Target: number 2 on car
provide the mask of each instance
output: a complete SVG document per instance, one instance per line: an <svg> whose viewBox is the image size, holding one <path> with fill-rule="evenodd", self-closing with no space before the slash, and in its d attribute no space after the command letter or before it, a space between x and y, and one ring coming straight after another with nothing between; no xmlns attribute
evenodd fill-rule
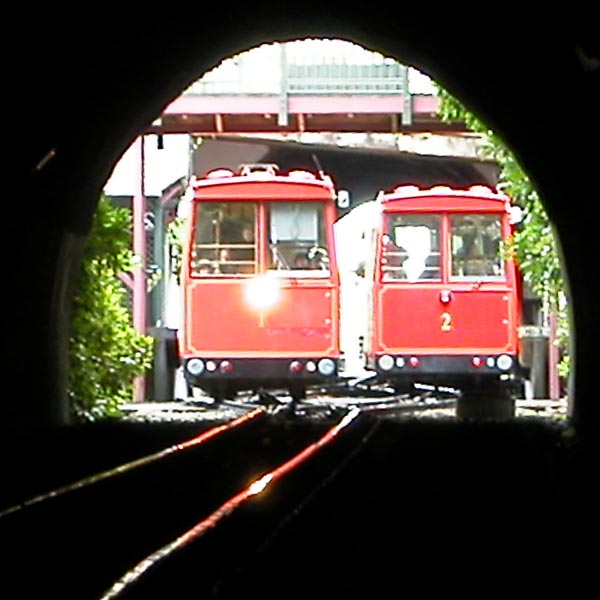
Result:
<svg viewBox="0 0 600 600"><path fill-rule="evenodd" d="M445 332L453 330L452 329L452 315L448 312L443 312L440 317L441 325L440 327L441 331L445 331Z"/></svg>

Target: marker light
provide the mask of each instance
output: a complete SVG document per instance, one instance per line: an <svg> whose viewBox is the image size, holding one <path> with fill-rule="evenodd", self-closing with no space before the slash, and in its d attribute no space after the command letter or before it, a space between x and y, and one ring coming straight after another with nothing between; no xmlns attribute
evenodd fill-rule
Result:
<svg viewBox="0 0 600 600"><path fill-rule="evenodd" d="M248 280L246 284L245 293L245 297L248 304L255 310L263 310L273 307L279 300L281 296L281 281L270 273L267 273Z"/></svg>
<svg viewBox="0 0 600 600"><path fill-rule="evenodd" d="M378 362L379 368L384 371L390 371L394 366L394 362L395 362L393 357L389 355L384 355L380 357L379 356Z"/></svg>
<svg viewBox="0 0 600 600"><path fill-rule="evenodd" d="M204 364L202 360L197 358L191 358L187 363L186 367L188 372L192 375L197 376L201 374L204 370Z"/></svg>
<svg viewBox="0 0 600 600"><path fill-rule="evenodd" d="M414 356L409 359L409 363L411 367L415 368L419 366L420 365L420 361L418 357L417 357Z"/></svg>
<svg viewBox="0 0 600 600"><path fill-rule="evenodd" d="M302 372L303 368L303 366L301 362L296 360L290 363L289 368L290 372L294 373L298 373Z"/></svg>
<svg viewBox="0 0 600 600"><path fill-rule="evenodd" d="M476 368L478 368L482 367L483 363L483 361L480 356L476 356L471 359L471 361L472 365Z"/></svg>
<svg viewBox="0 0 600 600"><path fill-rule="evenodd" d="M206 367L207 371L213 372L216 370L217 366L215 362L213 361L209 361L206 363Z"/></svg>
<svg viewBox="0 0 600 600"><path fill-rule="evenodd" d="M500 355L497 359L496 363L498 368L505 371L510 369L513 365L513 360L511 356L507 355Z"/></svg>
<svg viewBox="0 0 600 600"><path fill-rule="evenodd" d="M396 363L396 367L401 368L403 368L406 364L406 362L404 358L402 357L397 357L395 363Z"/></svg>
<svg viewBox="0 0 600 600"><path fill-rule="evenodd" d="M233 371L233 365L230 361L226 360L225 360L220 363L219 368L222 373L229 373Z"/></svg>
<svg viewBox="0 0 600 600"><path fill-rule="evenodd" d="M306 364L306 369L307 371L312 373L316 371L317 367L315 363L312 361L308 361Z"/></svg>
<svg viewBox="0 0 600 600"><path fill-rule="evenodd" d="M321 375L326 376L332 375L335 371L335 362L331 359L325 358L318 361L318 370Z"/></svg>
<svg viewBox="0 0 600 600"><path fill-rule="evenodd" d="M218 168L220 169L215 169L207 173L205 176L208 179L214 179L226 177L232 177L235 173L229 169L223 168Z"/></svg>
<svg viewBox="0 0 600 600"><path fill-rule="evenodd" d="M288 173L289 177L294 179L301 180L312 180L316 179L314 175L314 174L304 170L293 170Z"/></svg>

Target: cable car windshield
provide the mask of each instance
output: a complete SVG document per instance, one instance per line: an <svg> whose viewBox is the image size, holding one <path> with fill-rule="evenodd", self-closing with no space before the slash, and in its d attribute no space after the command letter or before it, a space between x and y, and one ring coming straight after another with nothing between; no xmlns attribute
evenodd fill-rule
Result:
<svg viewBox="0 0 600 600"><path fill-rule="evenodd" d="M382 245L381 268L383 281L404 280L411 282L426 280L441 280L440 251L440 215L428 215L408 214L396 215L392 214L387 216L386 232L382 237Z"/></svg>
<svg viewBox="0 0 600 600"><path fill-rule="evenodd" d="M329 253L325 225L325 207L323 202L302 201L298 202L279 201L267 202L233 201L229 202L205 201L196 203L192 247L190 259L191 275L195 277L218 275L253 275L266 268L278 274L296 277L330 277ZM265 223L264 229L259 227L259 223Z"/></svg>
<svg viewBox="0 0 600 600"><path fill-rule="evenodd" d="M257 204L252 202L197 202L196 206L194 235L191 258L191 275L197 276L217 275L221 274L244 275L257 273L257 252L256 243Z"/></svg>
<svg viewBox="0 0 600 600"><path fill-rule="evenodd" d="M382 281L406 281L410 283L425 281L440 281L448 277L450 281L496 281L505 279L505 266L501 251L502 237L502 214L407 214L387 214L385 227L381 242L381 271ZM448 258L442 258L441 241L442 222L448 222L444 227L448 232L449 241L442 246L452 253ZM441 265L447 265L448 271L447 275Z"/></svg>
<svg viewBox="0 0 600 600"><path fill-rule="evenodd" d="M452 280L495 280L504 278L504 264L501 254L502 231L501 226L501 215L458 214L450 217L452 248L452 269L451 274Z"/></svg>
<svg viewBox="0 0 600 600"><path fill-rule="evenodd" d="M324 209L324 204L320 202L287 202L272 202L268 204L269 263L268 268L280 274L293 271L293 277L328 277L330 273L329 255L325 230Z"/></svg>

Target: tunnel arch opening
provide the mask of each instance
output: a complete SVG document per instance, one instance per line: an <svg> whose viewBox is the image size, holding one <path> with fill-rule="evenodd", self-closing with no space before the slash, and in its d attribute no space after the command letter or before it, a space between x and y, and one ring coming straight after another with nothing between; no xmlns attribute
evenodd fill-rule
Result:
<svg viewBox="0 0 600 600"><path fill-rule="evenodd" d="M564 204L563 199L574 194L585 198L592 162L584 155L578 165L572 154L564 157L565 170L584 175L569 181L562 171L545 168L553 159L552 144L543 124L530 121L528 126L514 127L516 103L506 94L499 95L494 82L503 77L526 90L532 79L547 83L555 72L547 64L562 65L570 82L588 99L594 98L589 83L593 77L589 68L582 68L577 57L582 42L570 27L555 23L534 39L525 25L516 25L519 42L505 48L501 59L490 46L474 54L471 40L455 36L446 23L430 23L427 36L398 22L392 31L377 18L349 14L323 17L317 24L305 14L278 14L257 10L248 17L249 28L235 40L224 41L220 33L209 28L203 34L181 39L155 24L136 34L137 41L148 44L149 50L143 63L126 52L128 42L119 42L97 54L90 52L88 75L80 80L83 103L69 116L80 119L93 104L98 81L112 81L111 68L106 66L106 59L119 56L119 71L135 73L138 86L115 96L115 102L98 112L92 108L84 143L82 135L70 137L55 125L46 138L41 137L27 149L28 164L37 172L35 186L39 186L49 205L60 196L61 209L48 215L49 228L37 227L38 233L48 232L48 261L57 260L39 287L49 299L33 320L54 337L41 350L44 358L38 364L51 392L42 400L36 400L35 421L57 423L64 419L65 334L72 272L96 205L99 191L119 156L150 121L200 73L210 70L223 58L268 41L322 36L343 38L386 53L425 72L478 112L491 127L505 137L547 200L548 212L556 225L562 245L574 299L573 323L577 325L577 365L572 382L579 398L573 410L578 423L588 422L594 428L595 405L582 399L593 390L589 377L593 373L592 356L584 350L594 342L586 327L594 313L594 305L588 294L585 262L576 258L588 255L588 241L577 236L579 220ZM18 422L31 423L31 412L16 408L11 414ZM70 186L76 193L61 188L60 177L64 182L66 164L73 176ZM60 150L38 173L37 167L49 150ZM56 101L48 106L66 121L66 116ZM543 49L548 60L538 65L539 48ZM526 108L533 109L536 101L527 94ZM557 139L566 142L569 137L559 130ZM479 85L473 83L473 72L480 74ZM494 65L493 74L486 71L487 63ZM582 52L593 63L589 48ZM85 47L86 35L76 38ZM165 43L160 47L153 43L159 38ZM545 141L534 146L532 138ZM46 39L40 30L39 41ZM157 79L165 84L157 88ZM126 33L122 27L116 33Z"/></svg>
<svg viewBox="0 0 600 600"><path fill-rule="evenodd" d="M215 67L204 72L205 74L215 70L227 60L231 60L240 55L239 53L227 57L223 57L217 62ZM247 53L257 48L264 47L268 45L272 45L272 39L265 38L262 43L245 49L246 54ZM362 46L353 40L343 40L348 43L364 49L369 50L368 46ZM341 38L328 36L326 37L316 36L312 39L318 40L321 39L337 40L341 40ZM290 42L295 42L308 39L303 37L299 37L297 38L291 38L285 41ZM391 58L392 54L387 52L385 56ZM418 74L420 72L417 67L410 67L416 70ZM194 78L191 82L198 81L198 78ZM532 322L531 325L541 325L541 323L532 324ZM544 318L547 319L547 313L545 313ZM564 275L564 270L561 264L561 268ZM569 394L569 398L572 398L572 394ZM479 183L477 180L472 183ZM538 330L543 328L541 327L537 327ZM546 325L545 330L549 328ZM547 324L547 321L543 324L548 325ZM548 367L545 363L544 367Z"/></svg>

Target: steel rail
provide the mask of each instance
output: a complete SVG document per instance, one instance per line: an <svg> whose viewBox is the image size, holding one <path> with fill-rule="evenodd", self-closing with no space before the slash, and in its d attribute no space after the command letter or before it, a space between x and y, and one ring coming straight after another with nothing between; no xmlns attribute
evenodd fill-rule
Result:
<svg viewBox="0 0 600 600"><path fill-rule="evenodd" d="M332 427L318 440L305 448L289 460L256 480L240 492L228 500L211 514L186 532L148 556L128 571L108 589L99 600L110 600L117 597L160 561L195 540L214 527L224 518L249 499L263 492L269 485L294 469L330 442L345 428L351 424L362 412L358 407L352 407L342 419Z"/></svg>
<svg viewBox="0 0 600 600"><path fill-rule="evenodd" d="M200 445L228 430L247 423L258 417L266 415L268 410L264 407L258 407L232 420L212 428L186 441L173 445L153 454L140 458L66 485L45 493L35 496L1 511L0 518L8 516L31 506L81 488L94 484L98 482L124 473L164 458L175 453Z"/></svg>

